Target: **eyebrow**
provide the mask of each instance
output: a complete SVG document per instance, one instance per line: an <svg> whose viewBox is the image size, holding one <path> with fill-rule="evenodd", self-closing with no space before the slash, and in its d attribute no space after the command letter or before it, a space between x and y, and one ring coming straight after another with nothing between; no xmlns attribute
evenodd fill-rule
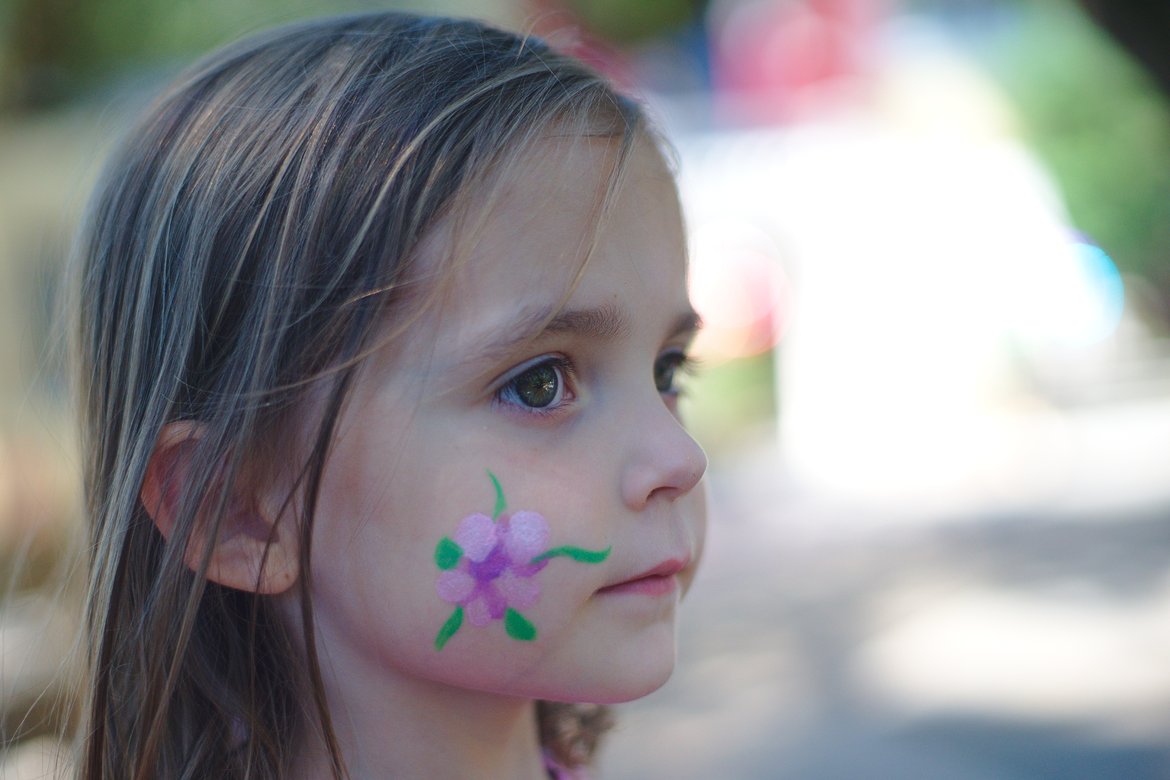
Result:
<svg viewBox="0 0 1170 780"><path fill-rule="evenodd" d="M562 334L573 334L601 341L613 340L627 333L629 328L628 319L620 308L614 305L605 305L597 307L557 311L551 307L538 307L525 311L498 330L489 334L475 351L477 363L493 363L509 357L523 346L549 335Z"/></svg>
<svg viewBox="0 0 1170 780"><path fill-rule="evenodd" d="M612 340L627 334L629 326L624 311L613 304L594 308L569 310L558 313L548 319L546 326L534 328L536 337L546 334L572 333L600 340Z"/></svg>
<svg viewBox="0 0 1170 780"><path fill-rule="evenodd" d="M557 311L551 308L542 307L523 312L504 329L494 332L483 340L476 352L475 363L493 363L509 357L521 347L553 334L571 334L599 341L613 341L629 333L629 320L624 310L619 306L607 304L595 307ZM702 324L700 316L689 307L673 323L666 338L673 338L698 331Z"/></svg>

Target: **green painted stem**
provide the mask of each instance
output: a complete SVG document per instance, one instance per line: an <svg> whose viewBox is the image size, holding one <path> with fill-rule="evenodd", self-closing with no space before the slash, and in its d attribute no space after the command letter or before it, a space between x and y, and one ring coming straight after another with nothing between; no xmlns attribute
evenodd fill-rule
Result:
<svg viewBox="0 0 1170 780"><path fill-rule="evenodd" d="M600 551L594 551L572 546L564 546L553 548L533 558L529 563L534 564L557 557L568 557L575 561L582 563L597 564L606 560L612 550L612 546Z"/></svg>
<svg viewBox="0 0 1170 780"><path fill-rule="evenodd" d="M441 651L445 645L460 628L462 625L464 614L463 606L457 606L442 627L436 637L434 644L437 651Z"/></svg>
<svg viewBox="0 0 1170 780"><path fill-rule="evenodd" d="M492 521L496 520L506 507L506 502L501 484L496 476L488 469L487 473L495 489L496 497L492 515Z"/></svg>

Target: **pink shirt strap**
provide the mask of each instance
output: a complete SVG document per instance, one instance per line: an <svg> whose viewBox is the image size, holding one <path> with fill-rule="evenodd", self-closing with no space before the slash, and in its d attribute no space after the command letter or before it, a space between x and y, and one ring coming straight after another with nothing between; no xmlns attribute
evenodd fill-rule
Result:
<svg viewBox="0 0 1170 780"><path fill-rule="evenodd" d="M570 769L563 766L554 760L553 757L546 752L544 755L544 763L548 775L551 780L590 780L588 773L584 768L574 769Z"/></svg>

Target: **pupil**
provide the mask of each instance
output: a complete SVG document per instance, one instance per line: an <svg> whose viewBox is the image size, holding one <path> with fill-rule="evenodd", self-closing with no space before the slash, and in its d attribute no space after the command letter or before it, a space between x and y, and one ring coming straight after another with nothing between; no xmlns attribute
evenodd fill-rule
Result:
<svg viewBox="0 0 1170 780"><path fill-rule="evenodd" d="M661 393L669 392L673 385L673 381L674 367L669 365L663 365L661 364L655 367L655 382L657 390Z"/></svg>
<svg viewBox="0 0 1170 780"><path fill-rule="evenodd" d="M546 407L556 399L558 388L558 376L556 370L552 367L547 365L535 367L518 378L516 390L519 396L526 405L536 408Z"/></svg>

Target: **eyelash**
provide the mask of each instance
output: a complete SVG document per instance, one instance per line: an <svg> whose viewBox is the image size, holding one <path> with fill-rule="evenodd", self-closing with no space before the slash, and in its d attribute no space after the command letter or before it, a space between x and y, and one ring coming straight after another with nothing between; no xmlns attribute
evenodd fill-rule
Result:
<svg viewBox="0 0 1170 780"><path fill-rule="evenodd" d="M538 358L517 368L494 393L493 398L496 403L525 414L548 416L556 414L577 397L573 387L576 381L576 369L571 359L562 355L552 355ZM654 362L652 375L656 388L669 401L676 400L684 391L678 384L679 375L689 376L695 373L698 362L682 349L673 349L659 355ZM549 390L547 379L542 384L536 372L552 370L556 385L553 398L543 405L535 405L524 400L521 393L531 390ZM660 385L660 372L669 378L669 384L664 387ZM537 383L530 387L523 387L522 383L536 378Z"/></svg>
<svg viewBox="0 0 1170 780"><path fill-rule="evenodd" d="M688 376L693 376L697 368L697 361L686 352L682 350L671 350L660 355L656 360L654 366L654 378L656 387L660 393L669 398L676 398L684 393L683 388L679 387L677 381L679 375ZM664 370L669 370L671 380L669 388L665 389L658 386L660 368Z"/></svg>

